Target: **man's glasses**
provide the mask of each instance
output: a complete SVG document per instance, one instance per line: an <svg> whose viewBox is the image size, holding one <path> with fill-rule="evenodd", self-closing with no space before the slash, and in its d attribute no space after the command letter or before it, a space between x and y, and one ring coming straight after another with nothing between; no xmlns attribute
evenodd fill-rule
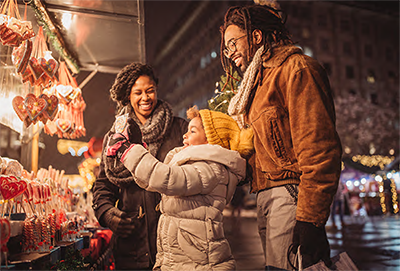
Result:
<svg viewBox="0 0 400 271"><path fill-rule="evenodd" d="M248 35L244 35L235 39L232 39L228 41L227 46L223 51L224 55L228 58L229 52L235 52L237 50L236 43L238 40Z"/></svg>

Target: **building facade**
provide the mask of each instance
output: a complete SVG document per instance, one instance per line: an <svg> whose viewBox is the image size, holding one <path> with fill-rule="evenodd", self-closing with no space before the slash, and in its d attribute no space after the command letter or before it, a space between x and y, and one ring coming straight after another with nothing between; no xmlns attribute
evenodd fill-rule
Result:
<svg viewBox="0 0 400 271"><path fill-rule="evenodd" d="M378 105L394 107L399 105L399 22L398 11L386 12L357 5L349 5L339 1L278 1L282 9L287 15L287 27L292 34L293 39L305 53L317 59L325 68L330 78L331 85L335 96L360 95L367 101ZM165 39L152 65L157 69L161 82L161 86L166 92L161 91L160 97L172 104L176 113L181 116L185 116L186 109L195 104L202 108L207 107L207 101L214 96L215 85L224 73L220 61L220 43L221 37L219 28L223 21L223 17L229 6L240 4L249 4L249 1L202 1L194 3L170 34Z"/></svg>

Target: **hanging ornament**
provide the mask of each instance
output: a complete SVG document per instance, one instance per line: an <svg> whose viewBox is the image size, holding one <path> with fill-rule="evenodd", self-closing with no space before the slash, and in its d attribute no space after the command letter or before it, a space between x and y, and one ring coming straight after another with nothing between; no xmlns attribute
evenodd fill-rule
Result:
<svg viewBox="0 0 400 271"><path fill-rule="evenodd" d="M43 32L42 26L40 26L36 37L33 43L32 52L30 58L28 62L28 69L30 70L30 74L28 76L28 80L32 79L31 74L33 77L33 84L38 86L42 86L44 87L48 86L51 81L56 81L54 76L58 68L58 63L51 55L51 51L48 50Z"/></svg>
<svg viewBox="0 0 400 271"><path fill-rule="evenodd" d="M56 134L61 138L74 139L86 135L86 130L84 126L83 116L83 112L86 108L86 104L83 99L81 91L75 79L71 74L66 65L65 62L60 62L58 70L58 82L51 87L43 91L47 95L53 95L57 97L59 101L58 108L58 113L53 121L48 121L44 129L45 133L52 135Z"/></svg>
<svg viewBox="0 0 400 271"><path fill-rule="evenodd" d="M17 0L4 0L0 8L0 39L3 45L18 47L23 41L31 38L35 36L33 31L31 21L22 21L19 13L18 8Z"/></svg>

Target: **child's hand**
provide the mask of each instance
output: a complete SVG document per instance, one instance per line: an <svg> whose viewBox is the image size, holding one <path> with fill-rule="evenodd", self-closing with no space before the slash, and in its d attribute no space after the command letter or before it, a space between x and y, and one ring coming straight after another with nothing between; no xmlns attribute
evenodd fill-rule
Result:
<svg viewBox="0 0 400 271"><path fill-rule="evenodd" d="M118 158L121 158L122 154L132 145L127 139L125 135L122 133L116 133L111 136L110 137L107 144L106 155L109 157L114 157L118 156Z"/></svg>

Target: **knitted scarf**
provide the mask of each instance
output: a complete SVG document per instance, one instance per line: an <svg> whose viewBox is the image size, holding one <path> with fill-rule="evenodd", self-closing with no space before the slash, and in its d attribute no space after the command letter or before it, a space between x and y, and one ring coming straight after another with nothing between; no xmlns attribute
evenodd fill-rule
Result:
<svg viewBox="0 0 400 271"><path fill-rule="evenodd" d="M230 101L228 109L228 113L236 120L241 130L244 126L244 111L247 104L250 93L253 86L256 75L259 68L262 63L262 53L264 49L264 46L261 46L256 52L249 66L246 70L244 74L243 79L238 89L237 93Z"/></svg>
<svg viewBox="0 0 400 271"><path fill-rule="evenodd" d="M154 156L156 156L164 140L166 133L171 126L173 119L173 115L172 110L169 104L159 99L156 107L149 118L144 125L139 120L131 108L131 106L125 106L118 115L129 113L130 117L134 119L139 126L142 132L143 140L148 146L149 152ZM113 183L121 187L130 184L134 179L131 173L123 164L118 158L109 157L105 156L107 151L103 150L103 159L105 166L105 172L108 179ZM112 136L115 132L115 122L110 131L109 136Z"/></svg>

